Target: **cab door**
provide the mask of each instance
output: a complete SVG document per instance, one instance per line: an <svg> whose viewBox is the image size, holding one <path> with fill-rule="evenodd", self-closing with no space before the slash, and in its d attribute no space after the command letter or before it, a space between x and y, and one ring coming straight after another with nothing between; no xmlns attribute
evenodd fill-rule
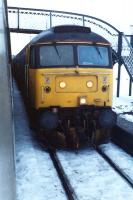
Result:
<svg viewBox="0 0 133 200"><path fill-rule="evenodd" d="M28 99L29 93L29 48L26 48L26 62L24 67L25 69L25 94Z"/></svg>
<svg viewBox="0 0 133 200"><path fill-rule="evenodd" d="M28 64L27 71L27 94L29 101L30 102L32 107L34 107L35 103L36 87L36 69L35 56L36 58L35 53L35 48L34 46L30 46L28 49L28 53L27 56L28 54L27 60Z"/></svg>

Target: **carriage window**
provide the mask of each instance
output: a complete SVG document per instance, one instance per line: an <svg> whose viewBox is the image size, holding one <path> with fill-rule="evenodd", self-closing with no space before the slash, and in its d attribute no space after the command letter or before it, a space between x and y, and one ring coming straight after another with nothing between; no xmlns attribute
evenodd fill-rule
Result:
<svg viewBox="0 0 133 200"><path fill-rule="evenodd" d="M56 45L49 45L41 46L40 49L40 54L39 52L40 60L40 66L70 66L74 65L74 61L73 46L71 45L58 45L54 44Z"/></svg>
<svg viewBox="0 0 133 200"><path fill-rule="evenodd" d="M78 64L81 65L86 65L103 66L109 66L109 59L108 48L106 47L95 45L96 46L87 45L89 46L82 45L78 45Z"/></svg>

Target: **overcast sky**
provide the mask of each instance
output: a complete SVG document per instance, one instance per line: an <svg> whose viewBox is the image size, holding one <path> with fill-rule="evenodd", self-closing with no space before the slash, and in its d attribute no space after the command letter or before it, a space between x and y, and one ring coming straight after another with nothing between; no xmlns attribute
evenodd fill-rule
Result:
<svg viewBox="0 0 133 200"><path fill-rule="evenodd" d="M111 24L121 31L130 34L132 30L131 31L130 25L132 25L133 23L133 0L83 0L7 0L9 6L27 7L36 8L67 11L70 12L75 12L90 15L104 20Z"/></svg>

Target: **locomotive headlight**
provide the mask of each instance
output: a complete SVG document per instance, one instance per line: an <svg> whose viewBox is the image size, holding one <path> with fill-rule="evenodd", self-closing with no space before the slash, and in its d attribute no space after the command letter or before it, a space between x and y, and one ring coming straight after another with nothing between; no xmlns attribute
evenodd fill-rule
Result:
<svg viewBox="0 0 133 200"><path fill-rule="evenodd" d="M87 104L87 100L86 97L80 97L79 100L79 104L82 105L86 105Z"/></svg>
<svg viewBox="0 0 133 200"><path fill-rule="evenodd" d="M63 81L59 83L60 88L62 88L62 89L66 87L66 83Z"/></svg>
<svg viewBox="0 0 133 200"><path fill-rule="evenodd" d="M93 82L91 81L89 81L86 83L88 88L94 87L93 86Z"/></svg>

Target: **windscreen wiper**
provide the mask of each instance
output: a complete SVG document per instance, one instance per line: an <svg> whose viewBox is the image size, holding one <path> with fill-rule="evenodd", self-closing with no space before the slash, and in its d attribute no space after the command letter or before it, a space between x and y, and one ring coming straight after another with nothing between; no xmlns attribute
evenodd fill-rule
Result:
<svg viewBox="0 0 133 200"><path fill-rule="evenodd" d="M99 55L102 60L102 56L100 51L97 45L94 45L94 47Z"/></svg>
<svg viewBox="0 0 133 200"><path fill-rule="evenodd" d="M61 58L58 50L55 42L54 41L53 45L56 52L60 60L61 60Z"/></svg>

